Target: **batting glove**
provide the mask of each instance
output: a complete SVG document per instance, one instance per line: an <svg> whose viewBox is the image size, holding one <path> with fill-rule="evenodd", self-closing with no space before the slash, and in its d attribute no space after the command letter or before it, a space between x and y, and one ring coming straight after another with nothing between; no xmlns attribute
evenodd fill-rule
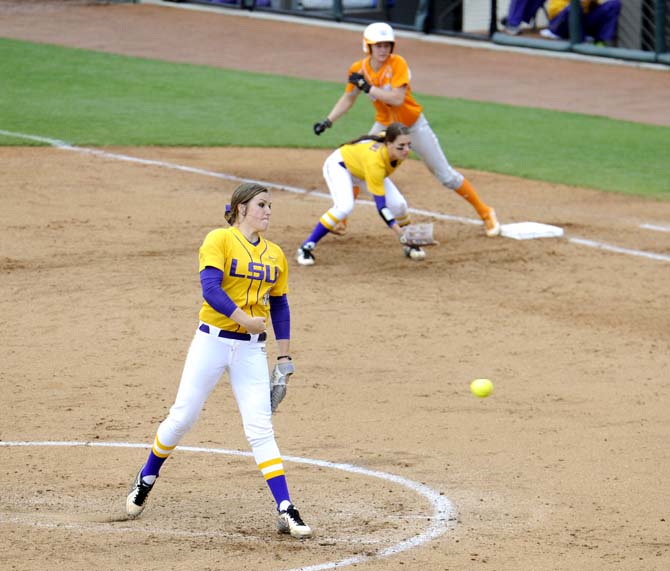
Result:
<svg viewBox="0 0 670 571"><path fill-rule="evenodd" d="M349 76L348 81L358 88L366 93L370 93L371 85L367 81L363 75L358 73L353 73Z"/></svg>
<svg viewBox="0 0 670 571"><path fill-rule="evenodd" d="M313 128L314 132L317 136L323 133L326 129L331 127L332 126L332 122L327 118L325 120L314 124Z"/></svg>
<svg viewBox="0 0 670 571"><path fill-rule="evenodd" d="M271 411L275 412L277 408L284 398L287 390L287 383L289 378L294 372L294 365L290 362L282 362L275 365L273 369L270 381Z"/></svg>

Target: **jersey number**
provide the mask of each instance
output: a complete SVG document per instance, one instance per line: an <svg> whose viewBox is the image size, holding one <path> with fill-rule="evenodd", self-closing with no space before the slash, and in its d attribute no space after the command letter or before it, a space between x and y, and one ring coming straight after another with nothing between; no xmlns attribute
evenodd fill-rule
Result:
<svg viewBox="0 0 670 571"><path fill-rule="evenodd" d="M274 265L274 275L272 275L272 269L270 265L254 262L248 262L247 273L238 273L238 260L232 258L230 272L231 277L246 278L253 280L257 280L264 281L268 283L276 283L278 276L278 267Z"/></svg>

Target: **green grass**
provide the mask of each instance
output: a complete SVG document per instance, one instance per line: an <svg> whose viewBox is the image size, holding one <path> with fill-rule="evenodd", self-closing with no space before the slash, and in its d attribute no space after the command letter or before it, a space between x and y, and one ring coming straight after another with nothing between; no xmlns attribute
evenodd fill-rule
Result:
<svg viewBox="0 0 670 571"><path fill-rule="evenodd" d="M373 120L373 108L362 98L350 112L320 138L313 135L312 124L324 117L343 90L340 84L148 60L12 40L0 39L0 129L64 140L74 144L97 146L249 146L330 148L367 131ZM633 123L592 116L420 95L417 95L453 166L611 191L670 198L670 128ZM33 145L38 143L0 135L0 145Z"/></svg>

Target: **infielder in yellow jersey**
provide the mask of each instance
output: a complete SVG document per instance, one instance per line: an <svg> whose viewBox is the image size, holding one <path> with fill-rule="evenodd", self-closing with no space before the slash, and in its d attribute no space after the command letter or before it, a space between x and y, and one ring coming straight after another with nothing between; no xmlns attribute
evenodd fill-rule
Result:
<svg viewBox="0 0 670 571"><path fill-rule="evenodd" d="M492 237L500 235L500 227L494 210L483 202L470 182L450 165L433 130L424 115L422 107L413 97L410 84L411 72L405 59L394 53L395 41L394 31L388 24L379 22L366 27L363 38L363 50L367 57L353 63L348 72L348 81L344 93L338 100L326 118L313 126L315 134L319 135L329 128L353 106L361 91L368 96L376 111L375 122L369 134L376 134L384 130L393 122L400 122L409 127L412 140L412 148L442 185L455 191L472 205L483 222L486 235Z"/></svg>
<svg viewBox="0 0 670 571"><path fill-rule="evenodd" d="M288 267L286 258L279 246L261 236L268 229L271 213L270 192L259 184L242 184L234 191L226 220L232 227L213 230L206 237L199 250L199 269L204 301L199 315L200 321L188 352L176 398L166 419L159 425L149 457L138 473L127 496L126 507L128 517L137 518L145 508L148 495L155 483L162 465L197 419L209 395L227 369L245 432L257 464L277 504L279 531L298 538L311 537L311 529L302 520L290 497L280 453L274 437L272 414L286 394L287 381L294 371L290 354L290 309L288 303ZM265 347L267 317L271 318L279 353L270 378Z"/></svg>
<svg viewBox="0 0 670 571"><path fill-rule="evenodd" d="M326 160L323 167L323 174L333 200L333 206L323 214L310 235L297 250L296 259L300 265L309 266L315 263L314 250L318 242L327 234L334 231L349 215L353 209L356 193L355 189L367 190L373 196L377 208L383 220L398 237L403 245L405 255L416 260L425 258L425 253L420 247L407 244L403 230L410 222L406 200L389 177L407 157L411 149L411 138L407 127L397 122L389 125L383 135L365 135L338 148Z"/></svg>

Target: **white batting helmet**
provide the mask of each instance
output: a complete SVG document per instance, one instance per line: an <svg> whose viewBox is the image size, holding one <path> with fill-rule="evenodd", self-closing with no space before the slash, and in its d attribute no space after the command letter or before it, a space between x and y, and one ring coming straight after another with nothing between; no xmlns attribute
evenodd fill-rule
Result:
<svg viewBox="0 0 670 571"><path fill-rule="evenodd" d="M390 42L392 45L391 50L392 52L395 44L394 32L391 26L382 22L369 24L364 30L362 47L365 54L370 53L370 45L383 42Z"/></svg>

